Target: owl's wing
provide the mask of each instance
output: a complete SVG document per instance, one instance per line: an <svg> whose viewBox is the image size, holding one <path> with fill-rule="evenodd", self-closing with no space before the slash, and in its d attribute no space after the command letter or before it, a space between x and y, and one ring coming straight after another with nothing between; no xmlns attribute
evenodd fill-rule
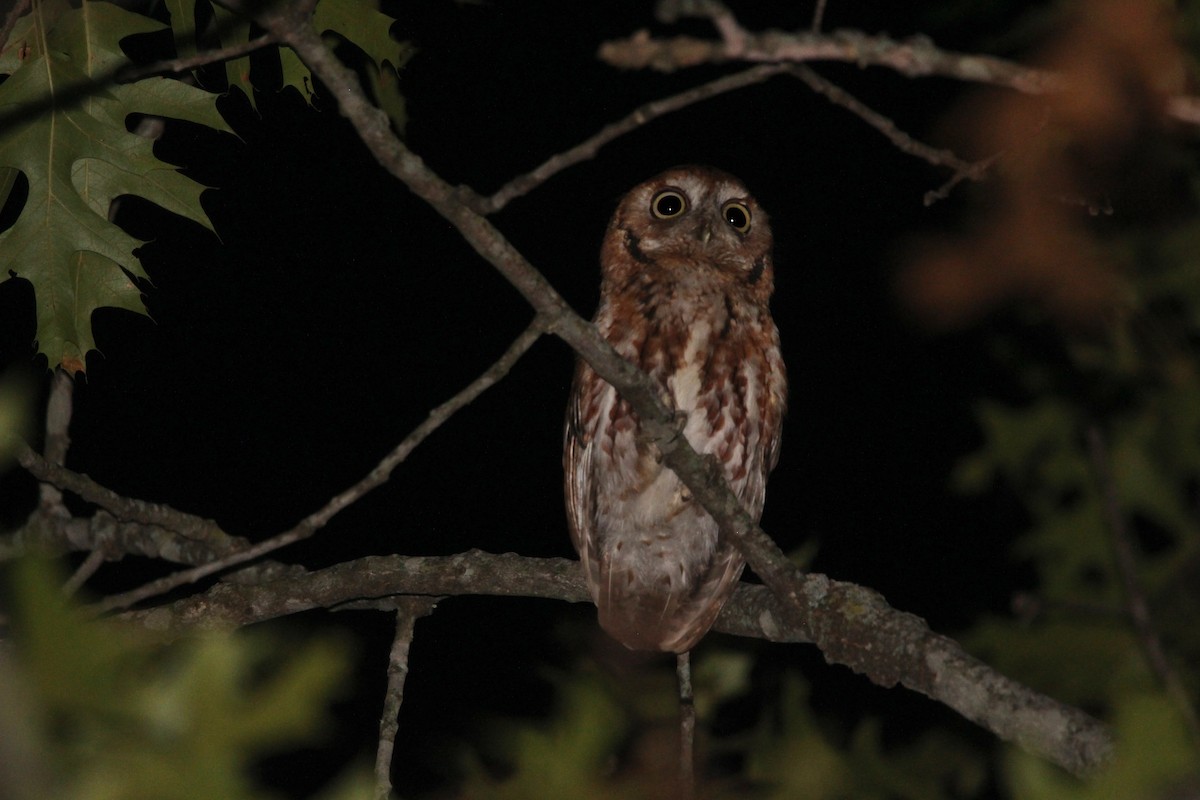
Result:
<svg viewBox="0 0 1200 800"><path fill-rule="evenodd" d="M566 508L570 533L575 548L579 554L585 577L595 602L599 581L599 562L595 549L595 487L593 477L594 420L589 420L587 410L595 401L590 392L599 380L585 363L580 362L575 372L564 427L564 444L563 459Z"/></svg>

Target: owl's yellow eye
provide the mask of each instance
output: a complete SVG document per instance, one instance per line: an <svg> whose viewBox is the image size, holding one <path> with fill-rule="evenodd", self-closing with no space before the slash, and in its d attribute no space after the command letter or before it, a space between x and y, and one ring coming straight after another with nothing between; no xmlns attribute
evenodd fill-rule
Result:
<svg viewBox="0 0 1200 800"><path fill-rule="evenodd" d="M738 232L744 234L748 232L751 226L751 215L747 206L740 202L732 201L726 203L722 208L722 215L725 221Z"/></svg>
<svg viewBox="0 0 1200 800"><path fill-rule="evenodd" d="M651 210L654 216L660 219L670 219L680 215L686 210L686 200L682 194L675 190L668 189L659 192L654 197L651 204Z"/></svg>

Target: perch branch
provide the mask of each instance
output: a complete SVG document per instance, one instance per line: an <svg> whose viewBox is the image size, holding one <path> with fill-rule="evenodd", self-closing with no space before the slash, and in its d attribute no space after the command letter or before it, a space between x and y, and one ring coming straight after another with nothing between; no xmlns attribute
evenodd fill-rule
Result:
<svg viewBox="0 0 1200 800"><path fill-rule="evenodd" d="M975 685L986 666L965 656L939 650L928 654L911 645L928 637L958 647L930 633L923 623L912 623L900 636L908 659L899 669L886 656L897 651L889 647L877 649L877 637L868 635L864 651L861 636L871 632L867 624L881 624L868 608L838 623L850 628L824 629L813 621L814 599L803 596L814 586L749 516L730 489L719 464L699 456L688 443L652 380L618 355L593 326L574 313L543 276L488 221L461 201L459 192L433 172L391 132L387 116L368 102L353 72L341 64L313 30L306 16L282 6L260 14L257 21L290 47L321 80L377 161L457 228L466 241L516 288L544 319L548 330L563 339L629 402L639 417L644 435L658 447L666 464L672 468L778 599L780 615L789 627L801 630L812 627L818 645L830 660L862 662L863 672L882 685L904 684L948 704L1006 739L1017 741L1077 772L1097 765L1111 753L1111 742L1106 733L1085 743L1082 753L1072 739L1078 738L1078 725L1045 727L1043 715L996 717L994 711L979 702L990 700L1004 708L1014 699L990 697Z"/></svg>
<svg viewBox="0 0 1200 800"><path fill-rule="evenodd" d="M932 632L922 618L892 609L876 591L816 574L804 575L797 590L805 605L804 621L797 624L774 593L763 586L741 583L715 623L715 631L779 642L808 642L816 644L830 663L842 664L884 686L902 684L951 707L974 722L1079 774L1095 770L1109 759L1113 742L1106 726L1087 715L1007 678L965 652L955 641ZM120 618L157 631L179 635L192 630L228 629L318 608L336 609L361 606L361 601L408 595L431 597L470 595L547 598L571 602L591 602L577 561L490 554L475 550L451 556L425 557L369 556L311 572L298 571L265 583L243 584L220 583L199 594L158 607L123 613Z"/></svg>
<svg viewBox="0 0 1200 800"><path fill-rule="evenodd" d="M258 558L283 547L311 537L321 529L338 513L354 503L370 491L387 481L391 474L415 448L452 416L505 376L516 362L542 334L544 327L540 318L535 318L493 365L452 398L431 411L428 417L411 432L364 477L352 486L332 498L322 507L291 529L256 544L230 553L216 560L154 580L127 592L105 598L94 607L100 613L125 608L178 587L193 583L219 571Z"/></svg>

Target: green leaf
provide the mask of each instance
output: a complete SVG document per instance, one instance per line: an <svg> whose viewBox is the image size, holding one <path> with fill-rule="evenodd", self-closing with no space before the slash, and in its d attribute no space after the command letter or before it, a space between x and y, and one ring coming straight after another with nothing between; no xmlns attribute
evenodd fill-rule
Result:
<svg viewBox="0 0 1200 800"><path fill-rule="evenodd" d="M247 42L250 38L250 20L214 3L212 7L222 47L229 47ZM239 88L246 96L253 108L257 109L253 87L250 80L251 64L249 56L227 60L224 66L229 89Z"/></svg>
<svg viewBox="0 0 1200 800"><path fill-rule="evenodd" d="M171 26L174 38L177 55L181 57L187 57L195 55L197 51L197 40L195 8L195 0L165 0L165 4L170 15Z"/></svg>
<svg viewBox="0 0 1200 800"><path fill-rule="evenodd" d="M111 84L111 75L128 61L118 47L123 36L160 30L162 24L106 2L93 0L74 10L60 0L39 0L15 27L0 67L10 78L0 86L0 114L11 115L11 121L0 130L0 167L20 170L29 181L29 196L14 226L0 235L0 254L5 268L31 281L37 300L37 344L52 365L82 372L88 352L96 347L91 326L92 311L105 305L144 313L139 290L131 278L146 276L133 254L139 242L108 220L109 203L120 194L135 194L212 229L199 200L204 187L187 179L153 155L153 142L126 130L126 118L134 112L183 120L229 131L210 94L175 80L150 78L129 84Z"/></svg>
<svg viewBox="0 0 1200 800"><path fill-rule="evenodd" d="M402 67L411 55L412 49L410 45L395 40L390 34L390 27L396 20L380 12L376 0L320 0L316 7L313 20L314 27L319 33L333 32L361 48L379 69L383 69L385 62L396 68Z"/></svg>

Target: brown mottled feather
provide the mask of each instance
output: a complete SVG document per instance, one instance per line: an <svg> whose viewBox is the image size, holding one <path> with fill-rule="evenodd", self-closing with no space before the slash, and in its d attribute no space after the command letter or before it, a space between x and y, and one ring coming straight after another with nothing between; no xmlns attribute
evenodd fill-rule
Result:
<svg viewBox="0 0 1200 800"><path fill-rule="evenodd" d="M685 434L694 448L719 459L731 486L753 518L761 516L767 476L777 461L786 396L785 372L768 303L773 289L772 240L766 214L736 178L710 167L674 168L634 188L621 201L609 225L601 251L602 286L595 324L620 354L647 372L663 389L665 398L685 420ZM708 630L739 579L744 563L734 546L720 537L716 525L640 435L637 417L613 389L580 360L574 379L564 438L565 488L570 529L604 630L632 649L688 651ZM687 201L682 213L668 219L657 218L651 205L662 191L675 191ZM749 229L741 233L726 219L730 201L749 214Z"/></svg>

